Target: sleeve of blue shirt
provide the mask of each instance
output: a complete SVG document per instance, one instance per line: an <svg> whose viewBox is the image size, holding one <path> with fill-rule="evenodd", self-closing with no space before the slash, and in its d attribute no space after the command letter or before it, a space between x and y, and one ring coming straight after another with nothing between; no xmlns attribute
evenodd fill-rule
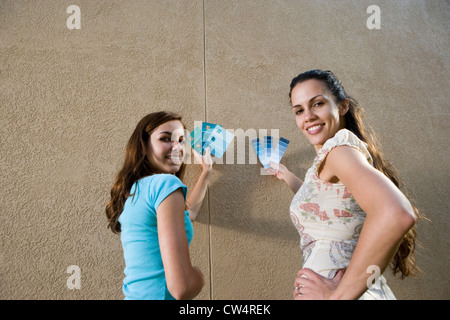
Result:
<svg viewBox="0 0 450 320"><path fill-rule="evenodd" d="M174 175L170 174L157 174L154 178L150 186L151 190L149 194L151 198L150 199L150 203L153 203L154 205L155 212L163 200L177 189L181 188L183 193L185 201L186 199L187 191L187 187L183 184L179 178Z"/></svg>

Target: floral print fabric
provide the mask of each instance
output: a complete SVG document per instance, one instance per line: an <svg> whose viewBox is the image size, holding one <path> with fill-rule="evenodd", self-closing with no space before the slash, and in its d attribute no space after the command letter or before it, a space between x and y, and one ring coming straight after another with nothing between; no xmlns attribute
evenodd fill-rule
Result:
<svg viewBox="0 0 450 320"><path fill-rule="evenodd" d="M290 213L291 219L300 236L300 247L303 253L303 268L309 268L328 278L333 278L337 271L348 266L357 243L366 215L359 206L346 186L341 183L332 183L319 179L318 170L328 154L333 148L340 146L350 146L360 151L372 166L373 161L365 143L360 140L350 130L342 129L332 138L328 140L318 152L313 164L306 174L304 182L292 200L290 207ZM380 280L370 287L360 299L396 299L386 284L385 279L381 276Z"/></svg>

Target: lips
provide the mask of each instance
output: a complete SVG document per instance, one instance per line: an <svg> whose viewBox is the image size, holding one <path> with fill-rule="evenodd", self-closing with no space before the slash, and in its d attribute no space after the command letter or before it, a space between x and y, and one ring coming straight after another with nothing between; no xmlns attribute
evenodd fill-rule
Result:
<svg viewBox="0 0 450 320"><path fill-rule="evenodd" d="M310 134L315 134L321 131L325 124L314 124L316 125L312 125L306 128L306 131Z"/></svg>

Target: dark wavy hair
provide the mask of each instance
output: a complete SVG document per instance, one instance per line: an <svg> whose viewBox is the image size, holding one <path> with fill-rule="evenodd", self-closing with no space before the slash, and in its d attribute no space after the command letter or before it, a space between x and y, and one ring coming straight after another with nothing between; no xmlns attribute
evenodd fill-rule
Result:
<svg viewBox="0 0 450 320"><path fill-rule="evenodd" d="M123 210L126 200L130 195L132 185L141 178L157 173L156 169L153 168L147 157L147 148L150 136L155 129L168 121L177 120L181 122L185 128L180 115L169 112L162 111L148 114L139 121L126 146L125 157L123 165L116 177L110 192L110 199L105 209L109 227L113 233L121 233L121 228L118 219ZM174 174L182 180L185 168L184 162L179 171Z"/></svg>
<svg viewBox="0 0 450 320"><path fill-rule="evenodd" d="M336 103L339 103L346 99L349 99L349 110L345 115L345 128L351 131L361 140L367 143L368 149L373 159L374 167L390 179L398 188L402 190L412 203L411 198L406 191L406 187L400 177L397 171L385 158L380 145L372 129L364 124L364 109L358 102L347 94L342 84L336 76L330 70L323 70L315 69L300 74L292 80L290 85L289 98L291 98L293 88L298 84L305 81L313 79L321 81L325 84L327 89L333 94ZM417 269L415 257L416 237L416 232L414 226L405 234L397 251L390 264L394 274L401 272L401 278L414 274ZM418 208L412 204L417 219L421 217Z"/></svg>

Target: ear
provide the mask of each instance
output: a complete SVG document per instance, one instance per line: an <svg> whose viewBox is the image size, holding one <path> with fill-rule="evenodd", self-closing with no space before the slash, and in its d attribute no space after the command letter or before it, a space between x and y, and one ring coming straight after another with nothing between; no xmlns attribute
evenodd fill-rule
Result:
<svg viewBox="0 0 450 320"><path fill-rule="evenodd" d="M347 98L345 99L339 103L339 115L342 116L343 116L348 112L349 108L349 99Z"/></svg>

